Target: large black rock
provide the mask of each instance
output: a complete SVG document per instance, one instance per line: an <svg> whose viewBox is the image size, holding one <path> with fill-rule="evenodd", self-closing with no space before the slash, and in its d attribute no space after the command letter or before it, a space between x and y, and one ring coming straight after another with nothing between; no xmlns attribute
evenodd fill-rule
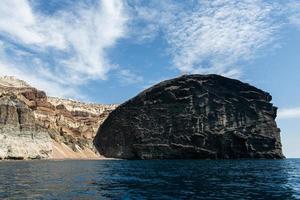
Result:
<svg viewBox="0 0 300 200"><path fill-rule="evenodd" d="M284 158L281 148L280 135L280 130L277 126L275 121L277 108L272 105L270 94L240 81L216 75L186 75L170 80L164 81L144 91L135 97L124 103L111 113L99 129L93 143L101 154L108 157L130 159L224 159L257 158L279 159Z"/></svg>

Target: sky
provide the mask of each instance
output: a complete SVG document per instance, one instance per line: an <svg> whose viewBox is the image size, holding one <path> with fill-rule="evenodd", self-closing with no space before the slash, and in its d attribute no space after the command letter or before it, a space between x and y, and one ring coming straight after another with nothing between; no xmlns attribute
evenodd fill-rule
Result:
<svg viewBox="0 0 300 200"><path fill-rule="evenodd" d="M300 157L300 0L151 0L53 0L49 1L39 0L0 0L0 76L7 75L15 76L42 90L46 91L48 95L100 103L121 103L148 87L163 80L173 78L187 73L218 74L241 80L269 92L273 97L272 101L278 109L277 123L280 128L284 154L288 157Z"/></svg>

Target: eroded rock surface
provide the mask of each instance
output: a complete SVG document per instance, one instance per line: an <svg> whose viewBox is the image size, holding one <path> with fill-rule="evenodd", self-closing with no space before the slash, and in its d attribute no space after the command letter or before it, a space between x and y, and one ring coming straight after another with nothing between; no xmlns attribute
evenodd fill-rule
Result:
<svg viewBox="0 0 300 200"><path fill-rule="evenodd" d="M99 129L94 142L100 153L108 157L131 159L227 159L250 158L262 158L277 159L284 158L281 148L280 131L275 122L277 108L272 105L270 94L242 82L216 75L186 75L181 77L162 82L144 91L135 97L121 105L111 113Z"/></svg>
<svg viewBox="0 0 300 200"><path fill-rule="evenodd" d="M38 125L35 120L34 115L31 109L23 102L19 99L13 94L8 94L4 95L0 95L0 159L37 159L48 158L52 152L52 146L51 139L47 131Z"/></svg>
<svg viewBox="0 0 300 200"><path fill-rule="evenodd" d="M8 76L0 78L0 94L2 105L0 112L0 142L5 140L4 144L0 144L0 158L10 159L30 159L36 157L33 155L39 155L35 158L42 158L64 159L73 158L87 159L91 158L94 159L100 156L94 147L93 143L93 139L99 126L109 114L118 105L89 104L83 103L77 101L48 97L46 93L30 86L26 83L13 77ZM41 155L25 152L35 152L43 149L44 147L45 153ZM50 147L44 144L44 142L50 138ZM35 132L31 132L25 129L28 125L32 131L35 127ZM12 152L20 152L14 156L9 149L17 149ZM24 110L20 119L17 114ZM33 138L28 136L33 134ZM26 119L26 123L22 122Z"/></svg>

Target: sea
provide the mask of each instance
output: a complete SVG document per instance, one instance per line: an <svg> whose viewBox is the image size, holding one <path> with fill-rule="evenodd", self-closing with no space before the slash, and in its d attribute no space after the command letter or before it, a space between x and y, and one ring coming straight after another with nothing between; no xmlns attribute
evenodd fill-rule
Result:
<svg viewBox="0 0 300 200"><path fill-rule="evenodd" d="M85 161L81 160L47 161L43 160L37 161L0 161L0 199L14 199L18 200L23 199L86 199L90 200L97 199L122 199L126 200L135 199L139 200L148 199L209 199L213 200L222 199L264 199L268 200L285 199L300 199L300 159L287 159L283 160L142 160L138 161L124 160L105 160Z"/></svg>

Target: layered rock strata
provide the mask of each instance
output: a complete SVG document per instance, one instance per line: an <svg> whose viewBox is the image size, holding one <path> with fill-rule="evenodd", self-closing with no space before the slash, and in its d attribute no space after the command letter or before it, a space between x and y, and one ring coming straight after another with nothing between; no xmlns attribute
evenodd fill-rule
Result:
<svg viewBox="0 0 300 200"><path fill-rule="evenodd" d="M270 94L240 81L216 75L187 75L162 82L148 89L121 105L111 113L99 129L94 142L100 153L108 157L131 159L225 159L258 158L279 159L284 157L281 150L280 131L275 122L277 108L272 105Z"/></svg>
<svg viewBox="0 0 300 200"><path fill-rule="evenodd" d="M52 146L51 139L47 131L41 127L36 123L34 115L32 111L25 103L20 100L13 94L8 94L4 95L0 95L0 159L37 159L48 158L52 151Z"/></svg>
<svg viewBox="0 0 300 200"><path fill-rule="evenodd" d="M100 158L100 156L94 147L92 141L99 126L109 114L117 105L87 104L76 101L56 98L46 96L46 93L31 87L26 83L13 77L2 77L0 80L0 94L3 99L2 103L3 109L0 110L0 128L1 126L0 137L5 141L1 147L0 143L0 158L5 159L13 158L18 159L45 158L62 159L66 158L95 159ZM19 113L19 110L26 109L26 113L20 116L30 124L30 130L35 129L33 133L23 128L24 124L18 122L19 118L14 118L14 123L6 123L5 117L7 112L6 107L10 110L11 103L15 106L15 112ZM14 150L19 152L18 156L13 156L7 152L9 148L18 148L23 147L22 149ZM48 142L50 137L51 146L43 144ZM37 154L27 153L32 151L41 153ZM33 148L38 146L41 145L40 150ZM28 137L31 133L35 137ZM44 147L45 152L41 152Z"/></svg>

